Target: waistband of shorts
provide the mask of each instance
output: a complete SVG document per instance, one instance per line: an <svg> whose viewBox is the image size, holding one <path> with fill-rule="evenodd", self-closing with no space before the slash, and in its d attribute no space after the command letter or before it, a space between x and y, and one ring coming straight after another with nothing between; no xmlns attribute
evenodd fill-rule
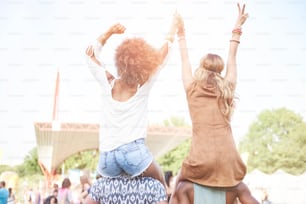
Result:
<svg viewBox="0 0 306 204"><path fill-rule="evenodd" d="M144 144L145 143L145 139L144 138L141 138L134 140L133 143L140 144Z"/></svg>

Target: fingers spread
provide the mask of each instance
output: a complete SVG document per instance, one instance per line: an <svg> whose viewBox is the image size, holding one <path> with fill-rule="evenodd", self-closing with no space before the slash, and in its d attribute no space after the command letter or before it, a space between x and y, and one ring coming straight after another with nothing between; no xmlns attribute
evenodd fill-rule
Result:
<svg viewBox="0 0 306 204"><path fill-rule="evenodd" d="M242 14L244 14L245 8L245 4L243 4L242 10Z"/></svg>
<svg viewBox="0 0 306 204"><path fill-rule="evenodd" d="M237 3L238 11L240 15L241 12L241 8L239 3Z"/></svg>

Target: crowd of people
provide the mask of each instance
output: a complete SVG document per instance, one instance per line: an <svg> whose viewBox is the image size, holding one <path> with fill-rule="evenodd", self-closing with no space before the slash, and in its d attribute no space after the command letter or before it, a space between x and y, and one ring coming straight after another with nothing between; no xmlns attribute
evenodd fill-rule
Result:
<svg viewBox="0 0 306 204"><path fill-rule="evenodd" d="M0 182L0 204L50 204L66 203L75 204L84 204L87 197L95 180L98 182L104 182L105 189L98 189L98 191L105 192L106 187L110 189L112 185L116 184L116 187L113 188L114 194L122 194L122 192L117 191L118 188L123 186L127 189L129 188L127 184L131 182L130 190L135 191L141 189L142 193L146 193L150 188L151 196L150 201L142 200L145 203L169 203L172 194L174 190L177 176L173 171L165 171L164 174L166 185L166 194L163 194L164 187L160 182L154 179L145 177L137 177L133 179L127 177L118 179L108 180L103 179L99 181L100 175L95 178L91 178L86 175L80 176L79 182L74 181L73 185L68 177L53 183L50 189L45 193L34 190L38 186L29 187L23 192L23 196L16 196L16 192L10 187L6 188L5 180ZM193 191L193 183L184 181L186 182L181 182L181 187L177 190L178 194L186 195L190 198L194 192ZM268 198L268 190L263 188L257 192L257 199L259 199L261 204L271 204L271 202ZM60 189L64 189L61 191L67 191L67 199L63 199L60 201L64 197L63 195L59 197L58 193ZM160 196L163 199L167 198L168 202L152 202ZM231 197L235 197L235 193L229 191L228 196ZM112 201L103 199L104 203L110 203ZM122 186L117 185L122 181ZM159 196L155 191L159 190ZM63 184L58 186L58 182ZM140 183L138 186L134 183ZM41 193L41 199L38 198ZM141 198L142 194L138 193ZM94 195L98 195L97 191ZM147 182L151 183L148 186Z"/></svg>
<svg viewBox="0 0 306 204"><path fill-rule="evenodd" d="M64 204L84 204L85 199L89 193L91 185L91 179L89 175L81 175L79 181L75 181L72 183L68 176L61 181L54 181L53 180L53 184L51 188L46 186L42 189L38 188L39 184L22 184L23 190L19 188L18 189L14 189L11 187L6 188L6 182L1 180L0 185L0 204L55 204L59 203ZM15 190L19 190L21 192L15 192ZM62 182L60 186L58 182ZM15 194L18 193L18 196Z"/></svg>

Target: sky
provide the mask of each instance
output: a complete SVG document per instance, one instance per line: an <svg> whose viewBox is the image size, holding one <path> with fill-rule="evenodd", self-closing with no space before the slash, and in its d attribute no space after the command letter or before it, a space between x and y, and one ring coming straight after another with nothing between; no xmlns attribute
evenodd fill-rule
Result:
<svg viewBox="0 0 306 204"><path fill-rule="evenodd" d="M0 164L14 165L22 162L27 153L36 146L34 122L51 122L56 74L60 72L59 122L98 123L100 116L100 94L99 86L87 68L84 54L85 48L110 26L118 22L126 26L127 30L124 35L116 35L109 39L103 51L107 66L113 69L113 58L114 50L124 38L137 36L146 38L153 46L160 47L169 28L174 11L178 10L185 20L186 36L191 62L194 69L198 66L200 58L208 52L218 54L226 61L231 34L237 15L236 1L208 0L128 0L124 1L114 0L53 0L2 0L0 4L0 145ZM253 123L260 112L264 110L285 107L306 118L306 25L306 2L302 0L261 0L255 1L248 0L239 2L245 4L250 17L244 25L237 57L238 67L238 79L237 92L239 99L232 123L236 143L247 133L249 126ZM185 95L181 80L180 61L176 39L173 45L167 63L152 90L149 108L149 124L161 124L170 117L181 117L190 123Z"/></svg>

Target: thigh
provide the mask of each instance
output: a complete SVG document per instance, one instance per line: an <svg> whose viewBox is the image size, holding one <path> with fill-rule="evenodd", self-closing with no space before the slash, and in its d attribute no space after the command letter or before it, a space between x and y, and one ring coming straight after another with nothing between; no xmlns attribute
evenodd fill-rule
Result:
<svg viewBox="0 0 306 204"><path fill-rule="evenodd" d="M170 204L182 204L180 203L189 204L193 204L194 202L194 190L193 183L192 183L188 181L180 181L176 186L176 187L170 199Z"/></svg>
<svg viewBox="0 0 306 204"><path fill-rule="evenodd" d="M163 172L162 171L162 170L156 161L153 160L147 169L146 168L143 174L144 177L151 177L158 180L166 187L166 183Z"/></svg>

